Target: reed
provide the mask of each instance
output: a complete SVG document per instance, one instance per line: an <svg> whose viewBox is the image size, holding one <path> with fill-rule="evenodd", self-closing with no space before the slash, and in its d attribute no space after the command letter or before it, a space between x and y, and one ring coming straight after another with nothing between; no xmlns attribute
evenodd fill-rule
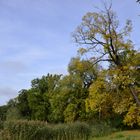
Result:
<svg viewBox="0 0 140 140"><path fill-rule="evenodd" d="M81 122L72 123L68 124L56 124L58 125L47 124L46 122L34 121L26 121L20 120L22 121L9 121L5 122L4 127L3 133L1 134L3 138L2 140L88 140L91 132L89 125L85 123ZM8 133L6 137L4 134ZM8 136L8 138L6 138L7 136ZM7 139L9 138L10 136L10 139ZM6 133L4 133L5 131Z"/></svg>
<svg viewBox="0 0 140 140"><path fill-rule="evenodd" d="M17 121L6 121L4 124L4 130L9 131L11 138L11 140L13 139L14 140L25 140L30 139L31 135L38 129L45 126L46 124L45 122L37 121L29 121L23 120L19 120Z"/></svg>
<svg viewBox="0 0 140 140"><path fill-rule="evenodd" d="M85 123L78 122L78 123L65 124L53 125L48 125L44 127L37 130L34 134L32 138L32 140L39 140L37 139L44 140L88 140L91 132L89 127L90 126Z"/></svg>

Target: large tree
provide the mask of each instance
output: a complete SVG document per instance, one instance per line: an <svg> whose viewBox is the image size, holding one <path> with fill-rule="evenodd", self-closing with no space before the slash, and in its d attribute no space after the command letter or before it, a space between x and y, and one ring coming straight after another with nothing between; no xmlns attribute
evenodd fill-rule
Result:
<svg viewBox="0 0 140 140"><path fill-rule="evenodd" d="M53 97L53 94L56 94L58 86L59 81L61 77L61 75L55 75L49 74L46 76L42 76L41 78L37 78L33 80L32 81L32 88L28 90L28 99L29 107L31 111L31 119L44 120L50 121L49 120L49 115L51 111L51 107L50 100L52 95Z"/></svg>
<svg viewBox="0 0 140 140"><path fill-rule="evenodd" d="M107 64L109 64L108 72L111 68L112 76L112 78L116 80L116 77L120 77L118 82L122 84L121 86L124 86L128 88L130 92L138 106L140 106L139 92L136 89L136 82L137 84L136 78L132 77L133 73L137 70L137 67L135 67L133 57L134 59L137 53L133 48L133 46L132 42L129 38L132 28L132 24L130 20L127 20L125 25L124 28L120 28L119 20L118 20L116 15L113 11L111 5L106 7L106 4L104 10L102 10L98 12L90 12L88 13L83 17L81 25L79 25L73 34L73 36L76 42L82 46L83 47L79 49L79 53L83 55L84 54L88 54L89 57L90 55L90 61L92 61L94 65L95 64L102 62L107 62ZM124 79L125 80L126 80L125 84L123 84Z"/></svg>
<svg viewBox="0 0 140 140"><path fill-rule="evenodd" d="M87 97L89 92L88 91L89 86L96 80L97 75L98 71L97 67L94 67L90 61L84 60L80 60L80 58L76 57L77 58L72 58L69 64L68 69L69 75L64 76L60 81L59 90L58 94L56 94L52 97L51 102L52 109L52 113L50 117L54 122L72 122L78 120L86 120L87 116L85 109L85 100Z"/></svg>

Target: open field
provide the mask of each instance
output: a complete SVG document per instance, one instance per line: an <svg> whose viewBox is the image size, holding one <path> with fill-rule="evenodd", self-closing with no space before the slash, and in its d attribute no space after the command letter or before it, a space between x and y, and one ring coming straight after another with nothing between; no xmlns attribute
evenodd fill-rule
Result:
<svg viewBox="0 0 140 140"><path fill-rule="evenodd" d="M140 130L132 130L130 131L123 131L114 133L108 136L95 138L91 139L92 140L140 140Z"/></svg>

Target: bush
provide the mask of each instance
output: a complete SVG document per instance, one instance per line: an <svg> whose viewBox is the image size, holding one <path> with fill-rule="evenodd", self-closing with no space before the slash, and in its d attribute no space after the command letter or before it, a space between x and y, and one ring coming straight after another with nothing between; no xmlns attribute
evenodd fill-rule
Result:
<svg viewBox="0 0 140 140"><path fill-rule="evenodd" d="M116 129L112 127L108 124L104 122L99 122L97 123L96 121L95 123L90 125L91 127L92 134L90 135L93 137L98 137L107 135L111 134L111 133L116 131Z"/></svg>

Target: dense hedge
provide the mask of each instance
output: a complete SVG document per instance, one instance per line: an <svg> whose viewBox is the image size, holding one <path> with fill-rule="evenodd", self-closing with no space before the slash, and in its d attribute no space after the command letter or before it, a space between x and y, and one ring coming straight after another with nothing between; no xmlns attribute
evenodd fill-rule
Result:
<svg viewBox="0 0 140 140"><path fill-rule="evenodd" d="M90 135L90 127L86 123L76 122L78 123L64 124L52 125L45 123L47 122L33 121L25 121L21 120L23 121L8 121L4 123L4 128L2 132L1 130L0 136L0 140L88 140Z"/></svg>

